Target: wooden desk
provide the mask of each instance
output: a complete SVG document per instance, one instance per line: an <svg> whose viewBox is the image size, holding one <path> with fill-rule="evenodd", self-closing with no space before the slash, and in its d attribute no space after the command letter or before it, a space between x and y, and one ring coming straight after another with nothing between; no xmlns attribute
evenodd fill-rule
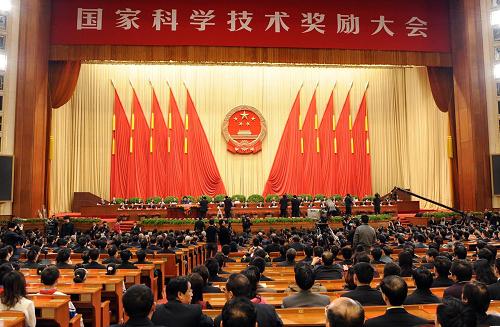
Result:
<svg viewBox="0 0 500 327"><path fill-rule="evenodd" d="M158 288L157 279L154 275L155 265L153 264L136 264L136 265L141 271L141 283L143 283L150 287L153 293L155 303L158 299Z"/></svg>
<svg viewBox="0 0 500 327"><path fill-rule="evenodd" d="M65 327L69 326L69 311L68 306L69 300L69 296L57 296L35 295L31 295L27 297L34 302L37 321L40 320L50 321L57 324L61 327Z"/></svg>
<svg viewBox="0 0 500 327"><path fill-rule="evenodd" d="M24 327L25 325L25 317L23 313L22 312L12 311L0 311L0 321L3 321L3 326L6 327Z"/></svg>

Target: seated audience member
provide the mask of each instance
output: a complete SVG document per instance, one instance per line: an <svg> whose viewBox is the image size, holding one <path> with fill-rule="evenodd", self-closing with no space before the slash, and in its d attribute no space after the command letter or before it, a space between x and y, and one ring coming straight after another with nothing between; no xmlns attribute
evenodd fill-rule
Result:
<svg viewBox="0 0 500 327"><path fill-rule="evenodd" d="M57 253L56 260L56 267L59 269L74 269L74 267L71 263L70 257L71 255L71 250L67 248L62 248L64 249L60 249Z"/></svg>
<svg viewBox="0 0 500 327"><path fill-rule="evenodd" d="M294 249L297 251L302 251L304 250L304 246L301 242L300 244L300 237L296 235L292 237L291 242L289 245L289 247Z"/></svg>
<svg viewBox="0 0 500 327"><path fill-rule="evenodd" d="M205 266L207 267L209 274L209 282L225 282L226 278L218 276L219 270L219 264L216 258L210 258L205 262Z"/></svg>
<svg viewBox="0 0 500 327"><path fill-rule="evenodd" d="M67 295L57 290L57 285L60 274L59 269L55 266L47 266L41 273L41 283L45 286L39 292L39 294L52 295ZM69 313L70 319L74 317L77 313L74 305L70 300L68 304L69 308ZM82 319L81 321L81 327L84 327Z"/></svg>
<svg viewBox="0 0 500 327"><path fill-rule="evenodd" d="M121 264L121 260L117 258L117 253L118 251L116 246L114 245L112 245L108 247L107 252L109 257L103 260L102 261L103 264L111 264L109 263L117 264Z"/></svg>
<svg viewBox="0 0 500 327"><path fill-rule="evenodd" d="M19 311L23 313L25 317L25 326L31 327L35 327L36 323L35 307L32 301L26 298L26 282L24 277L19 271L11 271L3 276L3 280L4 286L2 294L0 296L0 311Z"/></svg>
<svg viewBox="0 0 500 327"><path fill-rule="evenodd" d="M315 294L310 291L315 282L315 275L312 269L309 265L305 264L298 264L295 268L295 280L296 284L300 287L300 291L297 293L284 298L282 305L283 308L298 307L322 307L330 303L330 300L328 296L319 294Z"/></svg>
<svg viewBox="0 0 500 327"><path fill-rule="evenodd" d="M385 305L385 302L383 298L381 293L377 290L372 288L369 284L373 281L374 269L369 263L362 262L355 265L354 268L355 275L354 278L356 284L356 288L352 291L342 294L341 297L346 297L350 298L359 302L363 305Z"/></svg>
<svg viewBox="0 0 500 327"><path fill-rule="evenodd" d="M26 269L38 269L40 265L39 266L38 260L40 252L38 246L37 248L33 247L28 251L26 255L27 257L27 261L21 264L21 268Z"/></svg>
<svg viewBox="0 0 500 327"><path fill-rule="evenodd" d="M154 311L154 297L151 289L144 285L133 285L125 292L122 299L124 311L129 318L126 323L114 325L111 327L139 327L143 326L154 327L163 327L153 324L151 321L151 317Z"/></svg>
<svg viewBox="0 0 500 327"><path fill-rule="evenodd" d="M437 256L434 262L434 273L438 275L433 282L432 287L447 287L453 285L453 281L448 277L452 264L450 259L444 256Z"/></svg>
<svg viewBox="0 0 500 327"><path fill-rule="evenodd" d="M418 304L422 304L441 303L441 300L437 296L432 293L430 289L433 282L433 278L432 274L428 269L418 268L413 271L413 280L415 281L416 289L414 292L407 297L404 303L406 305Z"/></svg>
<svg viewBox="0 0 500 327"><path fill-rule="evenodd" d="M90 262L83 266L87 269L106 269L106 267L98 262L100 255L100 253L98 249L96 248L94 248L89 250L89 254Z"/></svg>
<svg viewBox="0 0 500 327"><path fill-rule="evenodd" d="M392 263L393 261L390 255L393 253L392 249L388 246L384 246L382 249L384 253L383 254L380 259L383 263Z"/></svg>
<svg viewBox="0 0 500 327"><path fill-rule="evenodd" d="M229 272L223 270L223 268L225 264L224 255L221 253L216 253L214 257L217 261L218 262L219 268L218 274L229 274Z"/></svg>
<svg viewBox="0 0 500 327"><path fill-rule="evenodd" d="M84 268L79 268L74 270L74 277L73 279L74 283L82 283L86 280L87 274L87 270Z"/></svg>
<svg viewBox="0 0 500 327"><path fill-rule="evenodd" d="M324 251L322 255L320 261L321 265L319 265L314 268L314 272L317 280L337 280L343 278L343 271L342 267L338 264L334 263L334 258L332 253L328 251ZM310 265L315 266L319 262L319 258L315 257Z"/></svg>
<svg viewBox="0 0 500 327"><path fill-rule="evenodd" d="M152 264L152 262L150 261L146 261L147 254L146 251L141 249L136 252L137 261L133 263L136 264Z"/></svg>
<svg viewBox="0 0 500 327"><path fill-rule="evenodd" d="M478 259L478 260L474 262L473 267L474 272L476 276L476 280L485 284L486 285L490 285L496 283L497 281L493 268L486 259Z"/></svg>
<svg viewBox="0 0 500 327"><path fill-rule="evenodd" d="M257 311L253 303L247 299L243 297L238 297L228 301L224 306L222 310L221 321L222 319L222 326L227 327L257 327Z"/></svg>
<svg viewBox="0 0 500 327"><path fill-rule="evenodd" d="M465 246L460 244L461 245L455 246L453 251L454 253L455 259L460 260L466 260L467 254L467 250Z"/></svg>
<svg viewBox="0 0 500 327"><path fill-rule="evenodd" d="M350 267L349 267L345 274L344 280L345 282L344 286L344 290L349 291L351 291L355 289L357 285L356 284L354 278L355 274L354 267L352 266ZM326 287L325 290L326 292Z"/></svg>
<svg viewBox="0 0 500 327"><path fill-rule="evenodd" d="M3 277L8 273L14 270L13 266L9 263L5 263L0 265L0 295L3 291Z"/></svg>
<svg viewBox="0 0 500 327"><path fill-rule="evenodd" d="M395 326L415 326L429 323L427 320L413 315L409 313L402 307L407 295L407 285L403 278L396 276L390 276L383 279L380 285L385 302L388 307L385 314L374 318L368 319L365 324L366 327L375 327L382 326L380 327Z"/></svg>
<svg viewBox="0 0 500 327"><path fill-rule="evenodd" d="M126 250L122 250L120 253L121 264L117 265L116 268L119 269L138 269L134 264L130 262L131 257L132 255L130 250L124 249Z"/></svg>
<svg viewBox="0 0 500 327"><path fill-rule="evenodd" d="M390 276L394 275L399 276L401 275L401 268L396 263L392 262L388 263L387 262L384 266L383 275L384 278Z"/></svg>
<svg viewBox="0 0 500 327"><path fill-rule="evenodd" d="M401 269L401 273L400 276L403 277L410 277L412 276L413 268L413 259L411 253L405 251L398 253L398 263Z"/></svg>
<svg viewBox="0 0 500 327"><path fill-rule="evenodd" d="M224 262L236 262L236 260L229 257L229 255L231 250L230 245L224 245L221 250L223 255L224 255Z"/></svg>
<svg viewBox="0 0 500 327"><path fill-rule="evenodd" d="M454 284L450 286L444 291L443 298L448 297L454 297L461 300L462 290L464 285L471 280L473 272L472 265L468 262L464 260L456 260L452 263L451 270L452 277L455 282Z"/></svg>
<svg viewBox="0 0 500 327"><path fill-rule="evenodd" d="M433 248L430 248L426 251L425 262L420 266L431 270L434 268L434 264L435 258L439 255L439 251L437 249Z"/></svg>
<svg viewBox="0 0 500 327"><path fill-rule="evenodd" d="M306 245L304 248L304 252L305 256L304 259L300 260L299 262L307 263L309 264L311 263L313 259L312 254L313 256L313 247L309 245Z"/></svg>
<svg viewBox="0 0 500 327"><path fill-rule="evenodd" d="M293 267L295 264L296 250L293 248L289 248L286 252L286 260L278 263L277 266L282 267Z"/></svg>
<svg viewBox="0 0 500 327"><path fill-rule="evenodd" d="M371 251L371 255L373 259L371 262L373 264L384 264L386 263L380 260L382 255L382 249L379 247L374 247Z"/></svg>
<svg viewBox="0 0 500 327"><path fill-rule="evenodd" d="M260 281L273 281L273 279L268 277L262 274L265 272L266 264L266 260L260 257L255 257L250 264L250 265L255 266L258 268L259 268L260 276Z"/></svg>
<svg viewBox="0 0 500 327"><path fill-rule="evenodd" d="M281 247L279 243L279 239L277 236L273 236L271 237L272 243L268 245L264 248L267 253L276 252L280 252L280 249Z"/></svg>
<svg viewBox="0 0 500 327"><path fill-rule="evenodd" d="M500 316L495 314L487 314L490 304L490 298L487 287L484 283L478 282L464 284L462 296L462 300L467 307L471 307L476 314L478 326L500 326Z"/></svg>
<svg viewBox="0 0 500 327"><path fill-rule="evenodd" d="M353 252L351 247L349 246L343 246L340 251L342 255L343 259L344 260L340 263L343 265L351 265L353 264L352 259Z"/></svg>
<svg viewBox="0 0 500 327"><path fill-rule="evenodd" d="M205 293L222 293L222 292L219 287L214 286L208 281L209 279L209 272L206 266L202 265L201 265L194 267L192 271L194 273L198 273L202 278L204 282L204 286L202 292Z"/></svg>
<svg viewBox="0 0 500 327"><path fill-rule="evenodd" d="M488 286L488 290L491 300L500 300L500 258L495 259L495 269L498 277L497 282Z"/></svg>
<svg viewBox="0 0 500 327"><path fill-rule="evenodd" d="M200 274L196 273L194 273L189 276L189 281L191 284L192 291L193 295L192 297L191 304L197 304L201 305L202 309L212 309L212 307L208 301L204 301L203 299L203 295L204 281Z"/></svg>
<svg viewBox="0 0 500 327"><path fill-rule="evenodd" d="M258 268L254 266L249 266L244 270L240 273L248 278L250 285L250 292L248 297L253 303L257 304L261 303L266 304L265 299L260 296L258 287L259 285L258 280L259 282L260 274ZM264 287L260 287L260 293L265 293L263 292L269 293ZM273 289L272 292L276 292Z"/></svg>
<svg viewBox="0 0 500 327"><path fill-rule="evenodd" d="M349 298L342 297L336 299L329 304L326 309L326 327L333 327L337 326L348 327L364 327L364 322L365 314L362 305L358 302Z"/></svg>
<svg viewBox="0 0 500 327"><path fill-rule="evenodd" d="M250 288L250 283L247 277L242 274L231 274L228 279L225 290L226 299L229 301L236 298L245 298L249 300ZM283 323L277 314L273 306L265 304L254 304L257 312L257 320L258 326L275 327L282 327ZM219 315L214 320L214 325L217 327L221 327L221 316Z"/></svg>
<svg viewBox="0 0 500 327"><path fill-rule="evenodd" d="M156 306L156 308L151 319L154 324L172 327L198 326L202 327L213 326L213 322L211 318L202 313L202 307L198 304L191 304L193 294L189 280L184 277L178 277L170 280L167 287L167 297L168 303Z"/></svg>
<svg viewBox="0 0 500 327"><path fill-rule="evenodd" d="M459 300L455 298L444 298L442 304L438 305L436 313L435 327L476 327L476 314L472 308L466 306Z"/></svg>

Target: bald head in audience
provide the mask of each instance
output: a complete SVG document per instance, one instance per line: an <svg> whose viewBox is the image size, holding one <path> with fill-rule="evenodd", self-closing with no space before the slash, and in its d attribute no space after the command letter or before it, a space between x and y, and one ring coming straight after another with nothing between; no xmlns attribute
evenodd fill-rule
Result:
<svg viewBox="0 0 500 327"><path fill-rule="evenodd" d="M363 308L359 302L348 298L342 297L336 299L329 304L326 309L326 317L327 315L326 326L329 327L339 326L346 327L362 327L364 324L364 320L365 316Z"/></svg>

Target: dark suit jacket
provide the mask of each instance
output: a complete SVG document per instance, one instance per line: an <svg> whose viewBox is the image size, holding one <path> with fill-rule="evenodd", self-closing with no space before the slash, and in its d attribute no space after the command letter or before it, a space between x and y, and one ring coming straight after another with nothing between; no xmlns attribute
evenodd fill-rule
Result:
<svg viewBox="0 0 500 327"><path fill-rule="evenodd" d="M500 278L496 283L492 284L487 287L490 297L491 300L500 300Z"/></svg>
<svg viewBox="0 0 500 327"><path fill-rule="evenodd" d="M203 293L222 293L222 290L219 288L211 285L207 285L203 287L202 292Z"/></svg>
<svg viewBox="0 0 500 327"><path fill-rule="evenodd" d="M226 282L227 280L226 278L218 276L214 276L216 277L209 277L209 282Z"/></svg>
<svg viewBox="0 0 500 327"><path fill-rule="evenodd" d="M60 235L61 238L66 236L70 236L74 234L74 227L73 223L69 222L70 223L65 223L61 226Z"/></svg>
<svg viewBox="0 0 500 327"><path fill-rule="evenodd" d="M70 264L64 263L57 263L56 266L58 269L74 269L74 266Z"/></svg>
<svg viewBox="0 0 500 327"><path fill-rule="evenodd" d="M103 264L110 264L112 263L117 264L121 264L121 260L117 258L113 257L108 257L110 258L107 258L103 260L102 261Z"/></svg>
<svg viewBox="0 0 500 327"><path fill-rule="evenodd" d="M87 269L106 269L106 266L103 265L98 263L97 261L91 261L90 263L84 266Z"/></svg>
<svg viewBox="0 0 500 327"><path fill-rule="evenodd" d="M350 298L359 302L363 305L386 305L385 301L383 300L381 292L377 290L372 288L368 285L361 285L363 286L358 286L352 291L343 294L340 296Z"/></svg>
<svg viewBox="0 0 500 327"><path fill-rule="evenodd" d="M277 314L275 309L273 306L265 304L254 304L257 312L257 322L259 327L282 327L283 323L281 319ZM214 323L215 327L220 327L221 323L221 314L214 319Z"/></svg>
<svg viewBox="0 0 500 327"><path fill-rule="evenodd" d="M37 262L27 261L23 263L21 263L21 268L26 269L38 269L40 265Z"/></svg>
<svg viewBox="0 0 500 327"><path fill-rule="evenodd" d="M462 282L456 283L446 288L443 294L443 298L450 297L454 297L460 300L461 300L462 292L464 286L467 282L468 281L464 281Z"/></svg>
<svg viewBox="0 0 500 327"><path fill-rule="evenodd" d="M412 294L408 295L404 303L405 305L420 304L424 304L441 303L441 300L436 296L429 290L424 290L416 289Z"/></svg>
<svg viewBox="0 0 500 327"><path fill-rule="evenodd" d="M156 325L152 323L152 321L147 318L132 318L127 321L127 322L123 324L119 324L111 325L111 327L165 327L166 325L164 326Z"/></svg>
<svg viewBox="0 0 500 327"><path fill-rule="evenodd" d="M118 269L138 269L135 265L130 262L123 263L123 262L116 267Z"/></svg>
<svg viewBox="0 0 500 327"><path fill-rule="evenodd" d="M213 322L212 319L202 313L202 307L198 304L184 304L177 301L169 301L167 304L157 305L156 309L151 319L154 324L163 325L170 327L204 327L213 326Z"/></svg>
<svg viewBox="0 0 500 327"><path fill-rule="evenodd" d="M432 285L432 288L437 287L448 287L454 284L454 282L450 279L446 277L447 278L439 277L435 278Z"/></svg>
<svg viewBox="0 0 500 327"><path fill-rule="evenodd" d="M279 267L294 267L296 263L295 261L291 262L285 260L285 261L280 262L276 265Z"/></svg>
<svg viewBox="0 0 500 327"><path fill-rule="evenodd" d="M427 320L410 314L403 308L391 308L386 310L386 314L370 319L365 322L365 327L377 327L400 326L416 326L426 324L429 322Z"/></svg>
<svg viewBox="0 0 500 327"><path fill-rule="evenodd" d="M315 276L316 276L316 280L334 280L343 279L343 271L342 267L338 264L333 263L331 266L327 266L321 265L314 268Z"/></svg>
<svg viewBox="0 0 500 327"><path fill-rule="evenodd" d="M488 314L490 315L484 314L477 314L477 325L480 326L500 326L500 316L496 314Z"/></svg>

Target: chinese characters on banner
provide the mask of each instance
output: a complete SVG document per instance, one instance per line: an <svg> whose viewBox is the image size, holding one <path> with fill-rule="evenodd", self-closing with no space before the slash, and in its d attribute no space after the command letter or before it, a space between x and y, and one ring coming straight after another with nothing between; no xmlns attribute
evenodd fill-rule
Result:
<svg viewBox="0 0 500 327"><path fill-rule="evenodd" d="M318 0L313 3L300 0L257 0L252 2L240 0L217 0L212 3L199 0L166 1L156 0L143 1L129 0L53 0L52 11L52 44L57 45L85 44L90 45L177 45L272 47L311 48L325 48L448 52L450 48L448 20L448 0L422 0L416 1L382 0L378 1L366 0L350 1Z"/></svg>

